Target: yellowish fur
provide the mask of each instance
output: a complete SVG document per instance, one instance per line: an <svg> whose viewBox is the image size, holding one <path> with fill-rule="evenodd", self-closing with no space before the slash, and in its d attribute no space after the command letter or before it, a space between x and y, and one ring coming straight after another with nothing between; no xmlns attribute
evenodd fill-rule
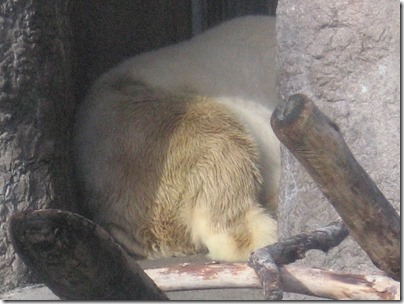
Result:
<svg viewBox="0 0 404 304"><path fill-rule="evenodd" d="M273 87L273 76L263 79L265 90L256 89L246 96L223 95L227 90L223 79L219 79L215 88L214 72L196 76L206 65L194 73L182 69L184 56L179 55L182 49L187 49L186 56L194 56L185 44L175 52L170 49L133 59L108 72L95 83L77 114L76 143L78 173L83 186L86 206L94 220L104 226L127 251L136 255L151 258L194 254L200 252L209 252L210 258L233 261L246 260L252 251L276 241L277 233L275 216L277 207L276 190L279 176L279 145L269 126L269 118L276 99L267 90L267 86ZM238 22L246 30L257 29L257 43L262 43L258 34L274 23L265 18L247 18L222 28L229 40L228 30L236 30ZM244 75L248 81L251 77L240 72L240 79ZM250 33L245 33L247 39L252 39ZM177 71L189 73L189 78ZM266 63L267 54L260 59ZM251 56L257 61L259 56ZM145 62L153 62L149 67ZM236 85L230 81L230 87ZM263 66L257 62L256 67Z"/></svg>

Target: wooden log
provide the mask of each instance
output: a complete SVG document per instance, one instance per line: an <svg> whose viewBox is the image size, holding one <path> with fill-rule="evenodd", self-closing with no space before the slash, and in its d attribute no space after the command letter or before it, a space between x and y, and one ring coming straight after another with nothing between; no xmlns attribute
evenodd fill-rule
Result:
<svg viewBox="0 0 404 304"><path fill-rule="evenodd" d="M245 264L237 263L218 263L198 265L192 264L178 265L165 268L141 270L137 263L127 256L109 235L98 225L76 214L59 210L23 211L14 215L10 222L10 234L16 250L23 260L44 282L61 299L78 300L167 300L166 295L160 291L173 291L216 288L261 288L259 280L253 269ZM279 268L284 291L294 292L335 299L384 299L400 299L400 285L386 276L361 276L323 271L324 270L298 268L286 265Z"/></svg>
<svg viewBox="0 0 404 304"><path fill-rule="evenodd" d="M91 221L76 214L65 211L48 209L46 210L26 211L17 213L12 216L10 222L10 233L15 250L23 260L58 297L67 300L168 300L167 296L163 293L135 262L130 259L103 228Z"/></svg>
<svg viewBox="0 0 404 304"><path fill-rule="evenodd" d="M288 292L338 300L400 300L400 283L393 280L387 276L377 275L357 275L346 273L321 270L290 265L285 265L280 268L280 274L284 291ZM175 291L207 289L244 288L261 289L260 280L253 269L243 263L223 263L191 264L186 263L167 267L152 269L145 269L145 271L164 292Z"/></svg>
<svg viewBox="0 0 404 304"><path fill-rule="evenodd" d="M368 175L355 159L345 142L337 125L319 110L312 101L302 94L298 94L290 97L288 101L278 105L271 118L271 124L275 133L280 140L302 164L334 207L348 227L352 236L360 245L376 266L387 273L396 280L400 280L400 217Z"/></svg>
<svg viewBox="0 0 404 304"><path fill-rule="evenodd" d="M347 273L335 272L318 269L298 267L291 265L284 265L280 270L284 291L308 295L325 298L340 300L400 300L400 283L386 276L378 275L359 275Z"/></svg>
<svg viewBox="0 0 404 304"><path fill-rule="evenodd" d="M267 251L263 250L257 250L250 258L247 265L253 268L259 279L261 285L264 292L264 298L267 300L282 300L284 288L282 284L280 276L280 272L278 266L272 257Z"/></svg>
<svg viewBox="0 0 404 304"><path fill-rule="evenodd" d="M317 249L326 252L330 249L340 244L349 234L348 230L342 221L337 221L310 232L300 234L276 243L259 249L252 253L248 261L248 265L254 269L261 283L264 293L265 299L270 300L281 300L283 297L283 288L281 283L281 279L278 266L291 263L299 259L304 258L306 252L312 249Z"/></svg>

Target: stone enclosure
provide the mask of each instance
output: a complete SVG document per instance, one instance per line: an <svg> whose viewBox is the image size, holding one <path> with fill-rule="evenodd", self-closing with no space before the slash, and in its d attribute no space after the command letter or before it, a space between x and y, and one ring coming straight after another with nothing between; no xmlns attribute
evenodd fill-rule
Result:
<svg viewBox="0 0 404 304"><path fill-rule="evenodd" d="M209 6L207 1L119 1L113 6L105 1L63 1L5 0L0 6L0 293L30 283L38 282L34 274L30 273L15 254L9 240L7 222L11 214L25 209L58 208L84 213L79 207L80 197L76 190L71 155L72 126L75 108L91 82L101 73L128 56L181 41L224 19L252 13L272 13L277 1L232 1L215 1L216 7ZM280 93L285 98L296 93L303 93L310 97L322 111L338 124L350 149L393 206L400 212L400 7L399 1L353 0L330 1L324 0L279 0L277 6L278 77ZM281 238L322 226L339 217L301 166L286 149L282 147L282 174L280 190L279 226ZM379 272L355 241L349 238L328 253L312 252L299 264L354 273L375 273Z"/></svg>

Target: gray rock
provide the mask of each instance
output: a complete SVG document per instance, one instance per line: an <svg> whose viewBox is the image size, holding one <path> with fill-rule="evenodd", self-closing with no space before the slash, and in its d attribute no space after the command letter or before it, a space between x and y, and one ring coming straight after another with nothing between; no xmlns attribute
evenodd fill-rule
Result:
<svg viewBox="0 0 404 304"><path fill-rule="evenodd" d="M60 300L51 290L44 285L39 284L37 285L31 285L14 289L4 293L0 295L0 299L5 300L30 300L34 301L37 300L41 301L52 300Z"/></svg>
<svg viewBox="0 0 404 304"><path fill-rule="evenodd" d="M278 61L280 89L281 94L286 97L296 93L303 93L313 99L321 110L339 125L346 141L354 155L398 212L400 207L400 5L398 1L389 0L383 2L364 0L336 1L318 0L307 1L300 0L284 0L279 2L277 13L277 36L279 47ZM280 234L283 238L324 225L338 218L337 214L302 167L287 150L283 147L280 197L282 203L279 212L279 224ZM375 273L380 272L351 237L328 253L312 252L300 263L309 266L355 273Z"/></svg>
<svg viewBox="0 0 404 304"><path fill-rule="evenodd" d="M8 234L8 220L11 214L27 208L37 209L48 207L74 209L75 196L72 186L72 170L69 151L74 103L71 75L70 29L67 20L67 1L32 1L26 0L12 1L7 0L2 3L0 11L0 82L0 292L35 280L14 252Z"/></svg>

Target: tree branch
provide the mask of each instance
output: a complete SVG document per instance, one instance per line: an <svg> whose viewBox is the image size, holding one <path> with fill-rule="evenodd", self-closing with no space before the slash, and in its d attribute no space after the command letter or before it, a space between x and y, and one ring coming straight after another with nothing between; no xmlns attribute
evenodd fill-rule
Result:
<svg viewBox="0 0 404 304"><path fill-rule="evenodd" d="M10 233L15 249L26 265L30 267L56 295L63 299L70 300L169 300L166 296L143 271L138 264L131 260L103 228L91 221L76 214L65 211L52 209L24 211L14 214L10 220Z"/></svg>
<svg viewBox="0 0 404 304"><path fill-rule="evenodd" d="M216 288L261 288L259 279L253 270L245 264L213 263L200 265L185 264L156 269L142 270L132 258L126 255L110 236L98 225L76 214L60 210L37 210L17 213L11 218L10 229L13 244L20 257L35 272L54 293L63 299L78 300L168 300L163 291L173 291ZM330 272L314 269L308 269L285 265L279 268L279 275L285 291L293 292L334 299L398 299L400 295L400 284L387 277L379 276L363 276Z"/></svg>
<svg viewBox="0 0 404 304"><path fill-rule="evenodd" d="M400 283L393 280L387 276L373 275L355 275L346 273L326 271L319 269L306 268L289 265L285 265L280 268L280 276L282 283L285 292L290 292L325 298L340 300L396 300L400 299ZM177 291L205 289L248 288L262 289L259 279L253 269L243 263L223 263L189 264L188 263L161 268L151 269L145 269L145 271L164 292Z"/></svg>
<svg viewBox="0 0 404 304"><path fill-rule="evenodd" d="M283 296L283 288L278 267L284 264L288 264L300 259L304 258L306 252L312 249L318 249L326 252L331 248L336 246L346 238L349 233L346 227L342 221L337 221L326 226L308 233L303 233L285 240L259 249L252 253L247 264L254 269L260 280L264 293L265 298L269 300L280 300Z"/></svg>
<svg viewBox="0 0 404 304"><path fill-rule="evenodd" d="M271 124L275 133L280 140L302 164L317 184L325 196L329 200L348 227L353 237L368 255L376 266L386 272L396 280L400 280L400 219L397 213L368 175L358 163L347 146L337 125L333 122L318 109L313 102L303 95L299 94L290 97L288 101L278 105L271 118Z"/></svg>

